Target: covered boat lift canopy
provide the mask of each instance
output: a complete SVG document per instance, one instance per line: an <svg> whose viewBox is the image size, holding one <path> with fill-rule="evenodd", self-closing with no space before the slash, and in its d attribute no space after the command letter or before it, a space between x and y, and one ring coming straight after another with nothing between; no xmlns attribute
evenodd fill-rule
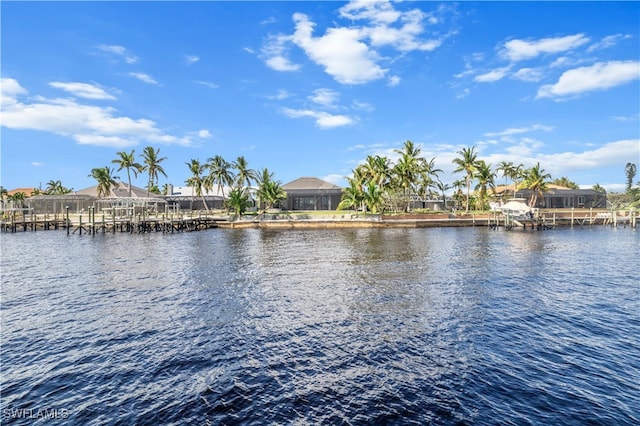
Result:
<svg viewBox="0 0 640 426"><path fill-rule="evenodd" d="M522 198L512 198L506 203L498 208L503 214L507 214L517 216L523 216L532 213L533 209L526 204L526 199Z"/></svg>

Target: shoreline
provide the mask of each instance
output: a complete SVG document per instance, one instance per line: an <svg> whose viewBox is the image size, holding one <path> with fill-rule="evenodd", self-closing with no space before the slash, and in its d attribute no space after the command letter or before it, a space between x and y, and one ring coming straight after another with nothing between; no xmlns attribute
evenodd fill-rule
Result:
<svg viewBox="0 0 640 426"><path fill-rule="evenodd" d="M382 215L357 216L350 214L335 215L304 213L268 213L261 216L244 216L240 218L233 218L219 213L214 215L191 212L175 216L132 216L116 218L98 217L80 214L69 215L68 220L62 215L28 215L17 220L2 221L2 232L12 232L63 229L69 231L88 234L111 232L143 233L154 232L169 233L219 228L224 229L333 229L364 228L416 228L473 227L477 226L508 230L523 229L534 229L543 230L564 227L618 226L636 228L639 212L631 211L577 211L571 212L543 211L538 217L531 219L515 218L496 213L464 214L435 213L427 214Z"/></svg>

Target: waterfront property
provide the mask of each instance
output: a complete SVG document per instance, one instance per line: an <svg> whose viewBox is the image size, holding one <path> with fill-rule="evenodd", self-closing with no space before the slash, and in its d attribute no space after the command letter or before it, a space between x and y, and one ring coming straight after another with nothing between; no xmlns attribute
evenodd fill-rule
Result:
<svg viewBox="0 0 640 426"><path fill-rule="evenodd" d="M539 208L606 208L607 204L606 193L593 190L594 189L573 189L553 184L547 184L547 191L544 191L542 197L538 197L535 205L530 207ZM529 189L520 189L516 191L514 197L514 184L509 185L500 185L495 188L495 196L499 198L524 198L528 200L531 198L533 191Z"/></svg>
<svg viewBox="0 0 640 426"><path fill-rule="evenodd" d="M294 211L298 210L335 210L340 202L342 194L342 188L333 184L314 177L301 177L282 186L282 188L287 194L287 199L280 204L288 210Z"/></svg>
<svg viewBox="0 0 640 426"><path fill-rule="evenodd" d="M202 189L201 195L197 195L195 189L190 186L177 186L169 185L168 195L163 196L169 206L176 210L195 210L220 209L224 209L224 195L229 193L230 188L222 188L218 189L217 185L213 188L209 190Z"/></svg>

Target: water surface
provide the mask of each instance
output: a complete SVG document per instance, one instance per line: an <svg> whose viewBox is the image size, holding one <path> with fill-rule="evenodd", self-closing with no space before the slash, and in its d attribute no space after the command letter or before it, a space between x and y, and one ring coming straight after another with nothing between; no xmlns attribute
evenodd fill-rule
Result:
<svg viewBox="0 0 640 426"><path fill-rule="evenodd" d="M640 293L637 260L640 254L640 234L633 230L597 227L543 231L493 231L483 228L309 230L213 230L180 234L68 236L56 231L1 235L2 421L8 424L47 424L52 414L70 424L482 424L591 424L628 425L640 423Z"/></svg>

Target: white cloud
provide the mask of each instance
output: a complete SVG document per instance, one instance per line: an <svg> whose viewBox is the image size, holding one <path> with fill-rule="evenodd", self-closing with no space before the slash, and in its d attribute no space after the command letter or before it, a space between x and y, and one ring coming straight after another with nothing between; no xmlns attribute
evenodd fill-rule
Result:
<svg viewBox="0 0 640 426"><path fill-rule="evenodd" d="M456 94L456 99L463 99L469 95L470 93L470 89L468 88L464 88Z"/></svg>
<svg viewBox="0 0 640 426"><path fill-rule="evenodd" d="M369 20L375 23L391 24L399 19L401 15L401 13L393 9L393 7L389 1L378 1L376 2L368 0L355 0L350 2L339 10L340 15L345 18L353 20Z"/></svg>
<svg viewBox="0 0 640 426"><path fill-rule="evenodd" d="M11 105L16 103L16 98L23 95L25 95L29 92L24 88L22 87L17 80L10 78L0 78L0 96L2 107L6 106Z"/></svg>
<svg viewBox="0 0 640 426"><path fill-rule="evenodd" d="M360 150L366 149L366 145L362 144L356 144L358 145L354 145L347 148L347 152L351 151Z"/></svg>
<svg viewBox="0 0 640 426"><path fill-rule="evenodd" d="M139 59L134 55L131 54L125 47L117 45L103 45L105 44L97 46L98 49L108 53L110 53L123 58L126 62L130 64L137 63Z"/></svg>
<svg viewBox="0 0 640 426"><path fill-rule="evenodd" d="M300 65L291 62L288 58L289 49L288 45L291 40L291 36L279 35L268 37L267 41L264 45L261 51L261 55L265 60L266 65L277 71L296 71L300 69Z"/></svg>
<svg viewBox="0 0 640 426"><path fill-rule="evenodd" d="M484 136L489 137L500 137L511 136L517 134L527 133L535 131L550 131L554 129L553 127L540 124L535 124L527 127L513 128L509 128L503 131L497 132L489 132L484 134Z"/></svg>
<svg viewBox="0 0 640 426"><path fill-rule="evenodd" d="M36 161L35 161L30 164L35 167L40 167L44 166L44 163Z"/></svg>
<svg viewBox="0 0 640 426"><path fill-rule="evenodd" d="M500 55L514 62L524 60L531 59L543 54L551 54L565 52L576 48L589 42L589 38L582 34L569 35L571 36L550 38L546 38L535 40L527 40L515 39L505 42L500 50Z"/></svg>
<svg viewBox="0 0 640 426"><path fill-rule="evenodd" d="M640 112L634 115L626 116L615 116L609 117L612 119L616 121L624 122L635 121L639 121L640 119Z"/></svg>
<svg viewBox="0 0 640 426"><path fill-rule="evenodd" d="M500 67L502 68L497 68L488 72L484 74L479 75L474 78L474 81L479 82L494 82L500 80L506 76L510 71L511 67Z"/></svg>
<svg viewBox="0 0 640 426"><path fill-rule="evenodd" d="M640 78L640 61L612 61L610 62L599 62L589 66L581 67L569 70L563 73L555 84L543 85L538 91L537 98L560 98L578 95L590 91L603 90L627 83Z"/></svg>
<svg viewBox="0 0 640 426"><path fill-rule="evenodd" d="M355 99L352 103L352 105L353 109L365 111L367 112L371 112L375 110L375 108L370 104L369 103L356 100Z"/></svg>
<svg viewBox="0 0 640 426"><path fill-rule="evenodd" d="M310 59L324 67L326 72L339 82L345 84L362 84L385 77L386 71L375 62L378 58L376 53L368 48L366 44L361 41L362 35L359 29L351 28L331 28L321 37L312 37L314 25L305 14L295 13L294 20L296 28L293 38L294 43L303 49Z"/></svg>
<svg viewBox="0 0 640 426"><path fill-rule="evenodd" d="M300 109L282 108L281 113L290 118L298 118L307 117L315 119L316 126L322 129L327 129L349 125L355 123L356 119L345 115L335 115L322 111L304 110Z"/></svg>
<svg viewBox="0 0 640 426"><path fill-rule="evenodd" d="M117 109L90 105L80 103L73 99L49 99L41 97L35 97L33 102L24 102L19 98L28 92L14 79L2 79L1 92L3 103L2 126L13 129L34 130L54 133L68 137L80 144L100 145L118 148L137 145L142 142L156 142L160 143L189 145L192 141L190 137L180 137L168 134L158 127L154 121L146 119L135 119L117 114Z"/></svg>
<svg viewBox="0 0 640 426"><path fill-rule="evenodd" d="M286 58L282 56L275 56L267 59L266 64L271 68L277 71L296 71L300 69L300 65L291 62Z"/></svg>
<svg viewBox="0 0 640 426"><path fill-rule="evenodd" d="M595 43L588 47L587 51L592 52L598 50L602 50L616 45L620 40L632 38L632 35L615 34L617 35L612 35L604 37L603 39L596 43Z"/></svg>
<svg viewBox="0 0 640 426"><path fill-rule="evenodd" d="M400 28L392 28L387 26L381 25L364 30L363 34L366 34L371 41L372 46L378 47L387 46L392 46L403 52L407 52L415 50L422 51L432 51L439 47L443 43L443 39L424 40L417 39L416 36L422 33L424 29L420 21L423 19L423 15L414 12L413 17Z"/></svg>
<svg viewBox="0 0 640 426"><path fill-rule="evenodd" d="M198 137L203 139L207 139L212 137L212 135L209 130L203 129L204 130L199 130L197 133Z"/></svg>
<svg viewBox="0 0 640 426"><path fill-rule="evenodd" d="M351 1L340 9L340 15L346 19L371 21L371 25L363 27L362 34L367 36L370 40L372 45L378 47L388 45L393 46L401 51L410 51L414 50L427 51L433 50L441 45L442 39L422 40L416 38L425 31L423 24L424 20L432 24L439 23L438 19L425 13L418 9L402 12L395 10L389 1L380 1L376 2L363 0ZM389 26L399 21L401 26L395 27Z"/></svg>
<svg viewBox="0 0 640 426"><path fill-rule="evenodd" d="M402 79L398 76L394 76L389 76L388 80L387 81L387 86L392 87L398 86L400 84L401 80Z"/></svg>
<svg viewBox="0 0 640 426"><path fill-rule="evenodd" d="M124 148L136 145L130 139L125 137L119 136L109 136L93 134L77 134L73 136L77 143L84 145L105 146L115 148Z"/></svg>
<svg viewBox="0 0 640 426"><path fill-rule="evenodd" d="M512 78L523 81L528 82L537 82L542 79L543 73L541 69L537 68L522 68L517 71L511 75Z"/></svg>
<svg viewBox="0 0 640 426"><path fill-rule="evenodd" d="M330 108L335 107L335 105L338 101L340 97L339 93L331 89L321 88L313 91L313 94L308 97L308 99L317 104Z"/></svg>
<svg viewBox="0 0 640 426"><path fill-rule="evenodd" d="M132 77L137 78L137 79L146 83L151 84L157 85L159 84L157 81L147 74L143 73L135 72L131 72L128 74Z"/></svg>
<svg viewBox="0 0 640 426"><path fill-rule="evenodd" d="M270 95L265 97L268 99L275 100L283 100L288 98L293 95L286 90L282 89L280 89L275 95Z"/></svg>
<svg viewBox="0 0 640 426"><path fill-rule="evenodd" d="M213 82L207 81L196 81L196 83L200 84L212 89L216 89L220 87L219 85Z"/></svg>
<svg viewBox="0 0 640 426"><path fill-rule="evenodd" d="M425 23L432 25L439 24L441 20L418 9L397 12L390 1L371 1L355 0L339 9L340 17L356 21L365 21L363 25L335 26L328 28L322 35L313 36L315 25L306 14L294 13L293 18L295 29L292 35L273 35L268 37L262 49L262 57L268 67L280 71L297 71L301 66L292 62L289 57L290 46L296 46L303 50L307 57L316 64L323 67L326 73L342 84L362 84L385 78L389 70L381 63L394 61L386 50L384 57L376 50L386 47L397 51L399 55L412 51L431 51L439 47L450 34L440 35L436 38L420 38L426 32ZM391 79L391 85L395 85L399 80ZM438 12L443 12L445 8L439 8Z"/></svg>
<svg viewBox="0 0 640 426"><path fill-rule="evenodd" d="M116 98L106 92L98 86L86 83L76 82L52 82L48 84L52 87L60 89L70 93L75 96L88 99L101 100L115 100Z"/></svg>
<svg viewBox="0 0 640 426"><path fill-rule="evenodd" d="M573 67L586 62L586 58L579 58L563 56L554 60L549 66L551 68L566 68Z"/></svg>
<svg viewBox="0 0 640 426"><path fill-rule="evenodd" d="M336 174L330 174L320 178L323 180L340 186L344 185L345 176L344 175Z"/></svg>
<svg viewBox="0 0 640 426"><path fill-rule="evenodd" d="M549 171L554 175L567 175L572 171L583 170L593 168L600 168L609 166L624 165L631 158L638 158L640 155L640 139L627 139L607 143L595 149L578 153L574 152L570 152L547 154L540 154L536 156L536 161L539 161Z"/></svg>
<svg viewBox="0 0 640 426"><path fill-rule="evenodd" d="M184 55L184 58L187 65L190 65L195 63L199 61L201 59L197 56L193 55Z"/></svg>

